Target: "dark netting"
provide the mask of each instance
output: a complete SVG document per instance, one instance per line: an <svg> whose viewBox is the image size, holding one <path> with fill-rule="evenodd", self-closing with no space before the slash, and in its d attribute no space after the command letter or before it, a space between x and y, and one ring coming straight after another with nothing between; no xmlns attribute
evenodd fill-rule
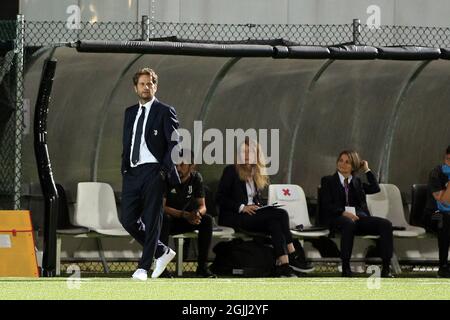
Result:
<svg viewBox="0 0 450 320"><path fill-rule="evenodd" d="M0 21L0 39L2 42L7 41L13 40L15 39L16 27L16 22L14 21Z"/></svg>
<svg viewBox="0 0 450 320"><path fill-rule="evenodd" d="M22 36L21 29L17 25L15 21L0 21L0 209L20 209L21 165L22 154L21 150L23 130L23 101L22 97L23 93L23 47L22 43L16 41L17 35ZM15 48L18 43L20 48Z"/></svg>

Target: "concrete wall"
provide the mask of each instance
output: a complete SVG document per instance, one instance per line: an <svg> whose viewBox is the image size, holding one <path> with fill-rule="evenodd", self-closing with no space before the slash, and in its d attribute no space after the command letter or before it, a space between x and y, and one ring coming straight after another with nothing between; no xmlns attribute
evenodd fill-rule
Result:
<svg viewBox="0 0 450 320"><path fill-rule="evenodd" d="M27 20L42 20L65 21L69 15L66 11L68 6L75 4L81 8L81 21L140 21L142 15L153 17L156 21L175 22L220 23L294 24L343 24L350 23L353 18L360 18L364 24L372 13L367 13L368 7L374 4L380 8L381 25L439 26L449 26L450 2L446 0L225 0L117 0L113 1L93 0L20 0L20 7L21 13L25 14Z"/></svg>

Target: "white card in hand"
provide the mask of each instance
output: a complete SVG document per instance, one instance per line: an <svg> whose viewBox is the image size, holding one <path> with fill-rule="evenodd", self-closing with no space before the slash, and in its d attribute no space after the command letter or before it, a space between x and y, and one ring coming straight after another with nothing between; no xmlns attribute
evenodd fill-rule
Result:
<svg viewBox="0 0 450 320"><path fill-rule="evenodd" d="M346 212L349 212L355 215L356 215L356 212L355 207L346 206L345 209Z"/></svg>

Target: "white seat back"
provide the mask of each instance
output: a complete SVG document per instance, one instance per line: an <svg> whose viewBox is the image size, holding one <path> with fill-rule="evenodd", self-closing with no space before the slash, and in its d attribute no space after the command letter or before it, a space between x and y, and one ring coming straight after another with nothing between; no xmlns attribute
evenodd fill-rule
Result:
<svg viewBox="0 0 450 320"><path fill-rule="evenodd" d="M112 229L123 230L123 228L118 217L116 204L113 189L109 184L97 182L79 182L77 188L77 196L73 221L75 225L86 227L93 230Z"/></svg>
<svg viewBox="0 0 450 320"><path fill-rule="evenodd" d="M381 191L378 193L370 195L367 195L367 204L370 212L373 216L385 218L392 222L392 226L406 227L410 225L407 222L404 214L404 210L400 191L398 187L392 184L380 184Z"/></svg>
<svg viewBox="0 0 450 320"><path fill-rule="evenodd" d="M270 184L269 187L268 204L276 203L284 205L281 208L287 211L289 215L290 228L293 229L297 226L301 224L305 227L308 227L312 225L309 218L305 194L303 190L300 186L291 184Z"/></svg>

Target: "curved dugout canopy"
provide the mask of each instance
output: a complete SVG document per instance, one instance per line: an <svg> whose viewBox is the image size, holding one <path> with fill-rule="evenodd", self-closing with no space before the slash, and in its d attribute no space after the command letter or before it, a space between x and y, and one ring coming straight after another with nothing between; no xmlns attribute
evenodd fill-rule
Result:
<svg viewBox="0 0 450 320"><path fill-rule="evenodd" d="M58 60L53 87L48 123L48 146L56 183L61 183L73 197L78 182L96 180L110 183L117 192L121 189L120 163L123 116L125 108L137 102L131 80L134 73L141 67L148 66L156 70L159 76L157 98L176 107L181 126L193 132L194 120L202 121L203 129L216 128L222 131L229 128L279 129L280 147L280 164L278 173L270 178L273 183L289 182L301 185L308 197L315 198L321 176L334 173L336 157L339 151L347 148L356 149L380 177L382 182L396 184L407 196L413 183L426 183L428 172L441 161L444 150L450 142L450 66L447 49L425 48L380 48L351 46L321 47L297 47L262 45L249 55L219 51L236 49L223 44L213 49L220 53L212 56L200 56L189 46L160 47L150 55L146 50L156 50L140 47L141 53L128 53L120 48L113 53L99 47L99 43L76 43L78 50L83 51L87 45L96 46L99 53L78 52L70 48L60 48L43 51L28 67L26 74L25 96L33 107L35 103L44 60L51 56ZM32 192L40 193L31 135L26 137L24 152L24 183L31 185ZM214 188L221 175L223 165L199 165L206 182ZM189 54L176 53L172 47L178 50L191 50Z"/></svg>

